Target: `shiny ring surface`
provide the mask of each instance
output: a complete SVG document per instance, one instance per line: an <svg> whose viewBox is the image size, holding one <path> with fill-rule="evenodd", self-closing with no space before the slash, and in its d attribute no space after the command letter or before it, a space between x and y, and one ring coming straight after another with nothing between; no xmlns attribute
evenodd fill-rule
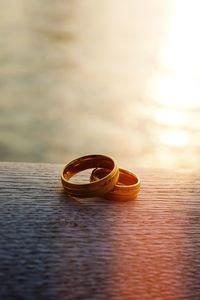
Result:
<svg viewBox="0 0 200 300"><path fill-rule="evenodd" d="M132 200L136 198L138 193L139 193L141 184L139 176L134 173L131 171L120 168L119 169L119 177L118 181L112 190L103 197L110 200L121 200L123 201ZM97 168L92 171L90 179L92 182L99 179L107 174L108 170L100 168L97 169Z"/></svg>
<svg viewBox="0 0 200 300"><path fill-rule="evenodd" d="M63 186L68 194L72 196L83 198L99 196L102 196L112 190L118 180L119 174L119 170L115 160L109 157L104 155L95 154L93 155L89 155L78 158L72 161L65 166L63 170L61 175L61 179ZM77 173L91 168L103 168L107 169L107 173L100 178L92 182L80 184L70 182L70 178Z"/></svg>

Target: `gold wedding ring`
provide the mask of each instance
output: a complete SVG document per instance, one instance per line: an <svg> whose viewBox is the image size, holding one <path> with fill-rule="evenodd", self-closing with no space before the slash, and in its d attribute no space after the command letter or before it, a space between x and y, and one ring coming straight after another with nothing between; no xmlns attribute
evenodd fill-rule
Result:
<svg viewBox="0 0 200 300"><path fill-rule="evenodd" d="M117 182L119 175L119 169L114 159L104 155L96 155L89 155L78 158L72 161L65 166L63 170L61 175L61 179L63 186L69 195L83 198L99 196L103 196L111 191ZM79 184L70 182L70 178L76 174L89 168L106 169L107 171L104 176L101 176L101 178L96 178L96 180L88 183Z"/></svg>
<svg viewBox="0 0 200 300"><path fill-rule="evenodd" d="M130 200L135 199L140 190L140 178L134 173L130 171L123 169L119 168L119 179L118 181L112 190L105 195L104 194L104 198L111 200ZM92 171L90 179L92 183L93 182L102 178L108 174L109 170L108 170L101 168L97 168Z"/></svg>

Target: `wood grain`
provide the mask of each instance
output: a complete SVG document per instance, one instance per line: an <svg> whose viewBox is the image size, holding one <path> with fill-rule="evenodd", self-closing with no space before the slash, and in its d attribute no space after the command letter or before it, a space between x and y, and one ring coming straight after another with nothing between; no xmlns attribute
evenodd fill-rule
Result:
<svg viewBox="0 0 200 300"><path fill-rule="evenodd" d="M67 197L62 188L59 175L63 166L43 164L0 163L0 299L46 299L50 300L81 299L176 299L200 299L200 174L155 170L132 169L140 175L142 182L142 190L137 200L129 202L121 202L107 201L100 198L85 199L74 199Z"/></svg>

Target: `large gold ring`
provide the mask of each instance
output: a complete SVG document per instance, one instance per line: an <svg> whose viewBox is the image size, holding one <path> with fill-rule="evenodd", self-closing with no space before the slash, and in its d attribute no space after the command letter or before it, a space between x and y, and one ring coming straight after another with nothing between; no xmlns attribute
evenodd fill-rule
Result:
<svg viewBox="0 0 200 300"><path fill-rule="evenodd" d="M88 155L76 159L67 164L64 168L61 175L61 179L63 186L69 195L77 197L85 198L89 197L102 196L112 190L118 180L119 174L119 170L115 160L107 156L103 155ZM104 168L108 170L105 175L95 181L87 183L79 184L73 183L69 181L72 176L79 172L92 168Z"/></svg>
<svg viewBox="0 0 200 300"><path fill-rule="evenodd" d="M119 180L111 191L105 195L104 194L104 198L111 200L132 200L136 198L140 190L140 178L134 173L128 170L123 169L119 168ZM101 168L97 168L92 171L91 176L90 178L91 182L98 180L103 177L108 173L108 170Z"/></svg>

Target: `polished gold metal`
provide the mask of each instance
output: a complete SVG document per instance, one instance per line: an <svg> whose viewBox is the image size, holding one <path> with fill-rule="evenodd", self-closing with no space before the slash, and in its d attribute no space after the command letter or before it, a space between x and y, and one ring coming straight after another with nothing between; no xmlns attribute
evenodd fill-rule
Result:
<svg viewBox="0 0 200 300"><path fill-rule="evenodd" d="M119 174L119 170L115 160L108 156L96 154L97 155L89 155L78 158L72 161L65 166L63 170L61 175L61 179L63 186L69 195L73 196L83 198L99 196L102 196L112 190L118 180ZM79 172L91 168L103 168L107 169L107 173L99 179L95 181L87 183L81 184L73 183L69 181L71 177Z"/></svg>
<svg viewBox="0 0 200 300"><path fill-rule="evenodd" d="M104 198L111 200L132 200L136 198L138 193L139 193L141 184L140 182L140 178L134 173L128 170L123 169L119 167L119 179L112 191L111 191L105 195L104 194ZM97 168L92 171L91 176L90 178L91 182L98 180L103 177L108 173L108 170L101 168Z"/></svg>

